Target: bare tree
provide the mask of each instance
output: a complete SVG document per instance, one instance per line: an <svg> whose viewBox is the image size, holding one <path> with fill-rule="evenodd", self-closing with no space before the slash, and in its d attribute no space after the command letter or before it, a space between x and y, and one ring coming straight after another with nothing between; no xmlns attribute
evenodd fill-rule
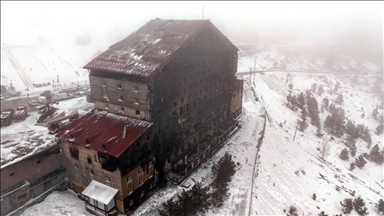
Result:
<svg viewBox="0 0 384 216"><path fill-rule="evenodd" d="M321 160L322 158L323 160L330 154L331 146L329 142L328 136L324 136L324 140L321 144L320 152L321 156Z"/></svg>

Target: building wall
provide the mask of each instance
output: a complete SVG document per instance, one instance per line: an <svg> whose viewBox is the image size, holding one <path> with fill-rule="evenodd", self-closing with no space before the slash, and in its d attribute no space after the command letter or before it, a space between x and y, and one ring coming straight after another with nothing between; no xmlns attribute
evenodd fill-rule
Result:
<svg viewBox="0 0 384 216"><path fill-rule="evenodd" d="M91 90L91 95L92 99L96 101L96 107L102 110L106 110L105 104L110 103L107 110L109 112L121 114L129 116L129 117L143 119L150 121L149 108L149 93L148 84L141 82L137 80L130 80L119 78L109 77L105 77L103 72L96 72L89 75ZM140 110L140 116L136 116L136 110ZM124 107L124 111L120 111L122 107Z"/></svg>
<svg viewBox="0 0 384 216"><path fill-rule="evenodd" d="M99 160L97 151L63 141L59 144L62 151L62 154L60 159L64 167L67 171L69 180L73 183L74 189L77 193L81 193L88 185L93 179L99 182L112 187L119 190L115 198L122 200L122 193L120 172L118 168L113 172L103 169ZM69 148L78 149L79 153L78 159L72 157ZM88 163L88 157L91 161L91 163ZM108 176L109 180L106 179ZM77 165L78 169L75 167ZM93 171L93 174L90 172Z"/></svg>
<svg viewBox="0 0 384 216"><path fill-rule="evenodd" d="M235 118L236 117L240 114L241 114L242 105L243 91L243 81L241 80L236 80L234 84L234 89L231 101L231 109L230 107L231 116Z"/></svg>
<svg viewBox="0 0 384 216"><path fill-rule="evenodd" d="M1 169L1 192L17 184L26 180L31 183L48 174L55 171L61 167L59 160L59 148L55 145L45 151L38 153L18 162L9 165ZM34 170L32 172L27 170Z"/></svg>

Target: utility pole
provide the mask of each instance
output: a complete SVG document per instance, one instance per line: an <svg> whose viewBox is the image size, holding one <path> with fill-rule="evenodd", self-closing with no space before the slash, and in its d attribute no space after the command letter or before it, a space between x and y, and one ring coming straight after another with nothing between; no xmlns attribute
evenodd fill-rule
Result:
<svg viewBox="0 0 384 216"><path fill-rule="evenodd" d="M296 133L298 128L298 124L299 120L297 120L296 128L295 131L293 139L294 142L296 135Z"/></svg>

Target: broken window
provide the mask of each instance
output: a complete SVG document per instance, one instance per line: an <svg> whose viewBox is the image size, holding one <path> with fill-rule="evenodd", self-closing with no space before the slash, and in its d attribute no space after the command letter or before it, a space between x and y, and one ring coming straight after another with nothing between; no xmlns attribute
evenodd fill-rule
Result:
<svg viewBox="0 0 384 216"><path fill-rule="evenodd" d="M135 105L139 105L138 98L137 100L135 97L134 102Z"/></svg>
<svg viewBox="0 0 384 216"><path fill-rule="evenodd" d="M118 95L118 101L123 101L123 96L122 95Z"/></svg>
<svg viewBox="0 0 384 216"><path fill-rule="evenodd" d="M94 176L94 174L93 170L89 170L89 172L90 176Z"/></svg>
<svg viewBox="0 0 384 216"><path fill-rule="evenodd" d="M142 190L141 192L141 196L142 198L145 194L144 195L144 190Z"/></svg>
<svg viewBox="0 0 384 216"><path fill-rule="evenodd" d="M143 171L141 167L138 169L138 174L144 173L143 172Z"/></svg>
<svg viewBox="0 0 384 216"><path fill-rule="evenodd" d="M140 110L136 110L135 113L137 116L140 116Z"/></svg>
<svg viewBox="0 0 384 216"><path fill-rule="evenodd" d="M128 175L127 180L128 183L132 181L132 177L130 175L129 177Z"/></svg>
<svg viewBox="0 0 384 216"><path fill-rule="evenodd" d="M143 185L143 179L142 181L140 178L139 183L140 186Z"/></svg>
<svg viewBox="0 0 384 216"><path fill-rule="evenodd" d="M106 82L107 81L103 80L102 80L101 84L102 82L102 87L106 87Z"/></svg>
<svg viewBox="0 0 384 216"><path fill-rule="evenodd" d="M122 84L120 83L117 84L117 89L121 89L122 88Z"/></svg>
<svg viewBox="0 0 384 216"><path fill-rule="evenodd" d="M104 98L105 98L106 100L107 96L106 92L104 92L102 93L103 97Z"/></svg>
<svg viewBox="0 0 384 216"><path fill-rule="evenodd" d="M106 103L104 108L107 110L109 109L109 105L110 104Z"/></svg>
<svg viewBox="0 0 384 216"><path fill-rule="evenodd" d="M133 188L131 186L128 190L128 194L131 194L133 192Z"/></svg>
<svg viewBox="0 0 384 216"><path fill-rule="evenodd" d="M119 111L123 113L124 113L124 107L121 107Z"/></svg>
<svg viewBox="0 0 384 216"><path fill-rule="evenodd" d="M134 203L134 202L132 198L130 201L130 204L128 205L132 206Z"/></svg>
<svg viewBox="0 0 384 216"><path fill-rule="evenodd" d="M87 157L87 160L88 164L92 164L92 161L90 157Z"/></svg>
<svg viewBox="0 0 384 216"><path fill-rule="evenodd" d="M74 166L76 170L79 170L79 167L76 163Z"/></svg>
<svg viewBox="0 0 384 216"><path fill-rule="evenodd" d="M70 153L72 158L79 159L79 150L74 148L69 148Z"/></svg>
<svg viewBox="0 0 384 216"><path fill-rule="evenodd" d="M138 86L134 86L134 92L138 92Z"/></svg>

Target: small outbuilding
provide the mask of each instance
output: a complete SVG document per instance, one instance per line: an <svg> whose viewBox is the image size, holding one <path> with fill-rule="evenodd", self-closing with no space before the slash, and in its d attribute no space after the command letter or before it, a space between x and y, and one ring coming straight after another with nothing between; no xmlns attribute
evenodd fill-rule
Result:
<svg viewBox="0 0 384 216"><path fill-rule="evenodd" d="M118 192L118 190L94 180L92 180L90 184L86 187L82 193L84 200L85 198L86 204L86 210L91 213L97 215L110 215L116 212L115 203L115 196Z"/></svg>

